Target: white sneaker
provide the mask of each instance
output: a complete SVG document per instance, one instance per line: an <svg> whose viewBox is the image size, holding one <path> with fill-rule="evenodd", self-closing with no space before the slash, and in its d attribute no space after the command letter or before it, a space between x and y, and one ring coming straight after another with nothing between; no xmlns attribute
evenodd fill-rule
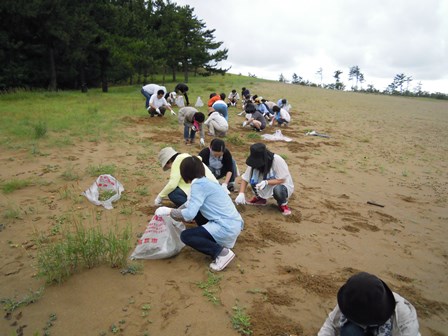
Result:
<svg viewBox="0 0 448 336"><path fill-rule="evenodd" d="M235 256L235 253L231 250L229 248L229 252L227 255L223 256L219 256L208 266L214 271L221 271L232 261Z"/></svg>

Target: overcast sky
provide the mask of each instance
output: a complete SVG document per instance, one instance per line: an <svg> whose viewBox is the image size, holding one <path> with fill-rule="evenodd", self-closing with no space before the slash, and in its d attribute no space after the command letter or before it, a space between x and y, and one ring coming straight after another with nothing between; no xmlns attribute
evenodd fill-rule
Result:
<svg viewBox="0 0 448 336"><path fill-rule="evenodd" d="M323 68L323 83L334 83L334 71L339 70L344 71L340 77L348 88L355 84L348 81L349 67L358 65L365 78L364 88L373 83L376 89L383 90L392 82L395 75L403 73L413 78L409 86L411 90L421 81L423 91L448 93L448 0L276 0L223 0L219 1L201 0L173 0L179 5L189 5L194 8L195 15L205 23L208 29L215 29L215 41L223 41L223 47L228 48L228 60L219 64L222 68L232 67L229 72L243 75L254 74L260 78L278 80L281 73L289 81L294 73L315 83L320 83L320 78L316 73L319 68Z"/></svg>

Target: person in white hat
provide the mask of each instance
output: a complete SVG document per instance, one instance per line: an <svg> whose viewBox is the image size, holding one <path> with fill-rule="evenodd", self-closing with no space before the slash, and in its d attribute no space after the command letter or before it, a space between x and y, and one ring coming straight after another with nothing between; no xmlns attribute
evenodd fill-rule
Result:
<svg viewBox="0 0 448 336"><path fill-rule="evenodd" d="M184 181L181 176L180 169L181 162L186 158L192 156L187 153L179 153L171 147L166 147L161 149L158 155L158 160L161 166L164 171L170 170L170 176L168 181L164 188L159 193L154 201L154 205L158 206L162 205L162 201L166 197L178 207L185 203L189 194L190 194L191 184ZM208 167L204 165L206 177L218 184L219 183ZM208 221L199 214L195 221L199 224Z"/></svg>

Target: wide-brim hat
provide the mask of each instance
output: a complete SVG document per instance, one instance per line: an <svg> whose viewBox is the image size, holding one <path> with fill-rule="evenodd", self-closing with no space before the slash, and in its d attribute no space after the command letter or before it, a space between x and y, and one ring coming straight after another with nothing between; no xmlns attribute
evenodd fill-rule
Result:
<svg viewBox="0 0 448 336"><path fill-rule="evenodd" d="M158 160L162 168L165 169L167 162L175 155L179 153L176 151L171 147L166 147L162 149L161 149L158 155Z"/></svg>
<svg viewBox="0 0 448 336"><path fill-rule="evenodd" d="M268 155L268 151L264 143L256 143L250 146L250 154L246 161L246 164L251 167L256 169L259 168L263 167L266 163Z"/></svg>
<svg viewBox="0 0 448 336"><path fill-rule="evenodd" d="M382 325L391 317L394 312L396 303L394 296L391 290L382 280L375 276L365 272L361 272L350 277L344 285L338 291L337 297L339 308L346 318L360 325L367 326L378 326Z"/></svg>

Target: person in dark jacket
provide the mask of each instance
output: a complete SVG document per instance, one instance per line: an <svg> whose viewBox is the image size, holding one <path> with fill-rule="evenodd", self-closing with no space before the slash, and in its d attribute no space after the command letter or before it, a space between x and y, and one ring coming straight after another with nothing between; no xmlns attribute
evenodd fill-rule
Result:
<svg viewBox="0 0 448 336"><path fill-rule="evenodd" d="M181 94L184 96L186 104L186 106L189 106L189 101L187 91L188 93L189 88L186 84L182 83L178 83L180 84L177 84L174 90L177 94Z"/></svg>
<svg viewBox="0 0 448 336"><path fill-rule="evenodd" d="M198 156L200 156L203 162L210 170L213 174L218 180L224 177L224 181L221 185L223 189L230 192L234 192L235 183L235 179L237 176L237 168L236 163L231 154L229 150L227 149L223 140L215 138L211 142L209 147L202 149Z"/></svg>

